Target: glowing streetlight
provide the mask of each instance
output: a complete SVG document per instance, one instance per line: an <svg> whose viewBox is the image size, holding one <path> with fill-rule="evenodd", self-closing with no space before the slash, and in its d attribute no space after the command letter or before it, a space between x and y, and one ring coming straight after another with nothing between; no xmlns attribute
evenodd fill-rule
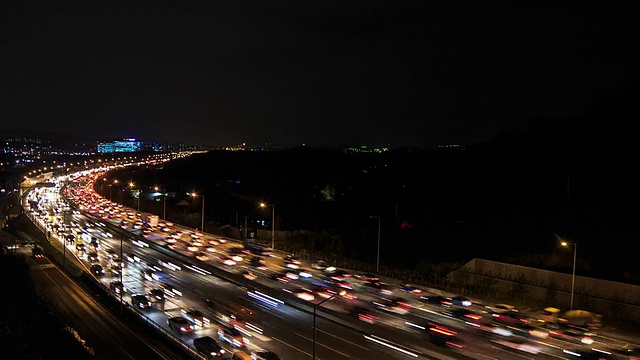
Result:
<svg viewBox="0 0 640 360"><path fill-rule="evenodd" d="M158 189L160 188L156 186L155 188L154 186L155 191L157 191L162 190L163 194L163 220L167 221L166 220L166 189Z"/></svg>
<svg viewBox="0 0 640 360"><path fill-rule="evenodd" d="M137 205L137 211L140 212L140 191L138 188ZM130 182L129 185L131 187L132 191L133 189L135 186L136 185L132 182Z"/></svg>
<svg viewBox="0 0 640 360"><path fill-rule="evenodd" d="M271 245L272 250L275 250L275 206L272 204L261 203L260 206L261 208L265 208L269 206L272 208L272 220L271 239Z"/></svg>
<svg viewBox="0 0 640 360"><path fill-rule="evenodd" d="M204 200L205 202L204 195L199 195L196 193L190 193L189 195L195 198L199 196L203 197L202 198L202 221L201 230L204 234L205 228L204 230L205 222L205 214L204 216L205 205Z"/></svg>

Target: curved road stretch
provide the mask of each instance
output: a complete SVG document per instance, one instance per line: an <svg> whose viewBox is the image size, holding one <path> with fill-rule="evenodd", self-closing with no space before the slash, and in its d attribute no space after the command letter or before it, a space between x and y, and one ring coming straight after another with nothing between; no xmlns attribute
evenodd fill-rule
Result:
<svg viewBox="0 0 640 360"><path fill-rule="evenodd" d="M123 251L130 259L135 257L139 260L125 262L125 285L130 289L130 293L147 293L150 289L158 286L160 281L168 283L181 290L185 296L168 299L163 305L156 303L152 309L144 310L144 315L170 331L166 325L167 318L180 315L182 309L197 308L215 321L203 328L181 338L190 346L193 338L208 335L218 340L216 315L207 308L202 300L209 297L225 303L248 304L256 313L254 321L261 329L260 333L251 333L248 349L265 348L275 351L284 359L303 359L311 357L313 336L311 314L297 309L293 302L301 302L283 291L281 299L294 306L276 306L247 297L247 290L219 279L202 269L218 270L237 275L248 268L243 263L233 266L226 266L217 261L217 254L211 252L210 259L202 262L192 258L188 263L202 266L195 269L184 268L184 257L171 256L165 247L160 253L156 246L163 244L167 234L157 231L144 241L123 242ZM381 319L378 324L371 325L346 316L334 316L344 312L352 300L337 297L323 304L331 313L319 309L318 314L337 319L337 323L317 317L316 354L319 359L345 359L436 358L440 359L473 358L480 359L569 358L561 350L575 347L553 339L546 339L542 343L545 350L538 354L511 351L495 344L490 338L459 320L443 317L440 313L441 309L414 301L415 306L409 314L400 315L383 312L377 312ZM438 347L427 342L423 333L406 325L406 320L416 324L433 319L457 330L465 348L458 351ZM254 271L260 275L256 282L274 289L294 290L300 284L311 286L304 279L296 280L297 285L279 283L268 278L271 273L284 269L281 258L274 257L269 259L269 268L266 272ZM118 235L104 236L106 229L97 228L91 230L101 241L101 263L105 265L106 249L120 250ZM151 266L168 263L180 264L180 269L163 268L158 279L144 278L141 274ZM188 236L186 231L175 249L176 253L188 254L186 247ZM226 254L227 248L239 245L230 243L216 245L215 251ZM375 334L394 342L385 346L370 334ZM83 224L89 221L82 215L73 215L74 221ZM106 274L100 280L106 287L114 278ZM358 293L359 297L371 300L371 296ZM208 240L214 240L209 234L204 234ZM125 301L130 301L129 296L125 296ZM320 274L316 271L313 278Z"/></svg>

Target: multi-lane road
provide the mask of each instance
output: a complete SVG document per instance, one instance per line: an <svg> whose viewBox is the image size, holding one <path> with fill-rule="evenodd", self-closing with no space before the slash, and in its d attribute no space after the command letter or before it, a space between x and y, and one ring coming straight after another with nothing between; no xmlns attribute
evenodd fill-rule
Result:
<svg viewBox="0 0 640 360"><path fill-rule="evenodd" d="M104 199L93 191L93 180L105 174L94 170L54 188L32 191L26 203L37 221L52 228L56 220L59 225L52 238L62 246L64 237L74 233L76 241L67 243L67 252L89 272L94 264L100 264L106 273L94 275L107 289L122 278L126 290L122 300L131 305L134 293L145 295L152 303L151 307L140 309L139 314L167 335L168 341L176 341L193 348L193 338L210 336L224 348L226 356L240 349L248 353L261 349L273 351L282 359L309 359L314 353L318 359L396 359L415 358L466 359L576 358L571 353L624 344L614 338L593 335L579 338L575 342L558 339L537 328L523 336L505 336L490 332L484 321L492 318L481 305L462 306L433 304L420 300L420 294L400 290L398 283L389 282L391 294L384 296L366 286L367 281L356 274L346 274L345 282L336 282L337 276L302 260L298 265L285 260L286 255L278 252L264 256L243 253L244 243L196 231L163 221L143 232L146 216ZM169 326L168 319L182 317L190 310L200 311L208 319L193 331L182 333ZM446 311L465 307L473 312L470 317L453 318ZM218 332L228 326L240 331L236 342ZM120 268L116 259L121 255L122 274L111 271ZM401 297L400 302L385 302L385 298ZM163 295L161 300L149 294L154 290ZM86 251L77 251L78 243L85 244ZM260 263L252 259L264 258L264 265ZM62 211L67 200L71 207ZM314 307L317 311L314 331ZM90 245L96 242L100 245L95 249ZM94 251L98 258L88 257Z"/></svg>

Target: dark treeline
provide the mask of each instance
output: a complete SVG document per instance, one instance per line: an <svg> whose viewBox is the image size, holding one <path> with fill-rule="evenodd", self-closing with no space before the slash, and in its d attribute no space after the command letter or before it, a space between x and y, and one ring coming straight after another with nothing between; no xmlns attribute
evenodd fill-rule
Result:
<svg viewBox="0 0 640 360"><path fill-rule="evenodd" d="M274 152L231 152L215 151L167 164L164 169L139 169L119 177L139 179L151 185L161 183L169 190L190 201L184 193L194 190L206 194L206 217L222 225L233 223L234 214L270 221L270 213L257 207L262 200L276 205L276 228L284 230L304 229L326 234L326 241L313 242L314 250L327 250L360 260L375 261L378 222L369 216L381 216L382 261L385 265L413 269L422 262L465 261L479 257L569 272L572 264L572 252L559 246L560 238L579 244L578 272L583 275L640 283L634 262L638 255L640 230L636 224L639 213L638 178L634 154L635 134L632 121L638 117L634 102L636 86L600 94L593 100L588 113L569 117L537 117L524 129L505 130L491 141L457 149L435 149L403 148L380 154L349 154L334 150L303 147ZM190 210L197 212L199 203L193 201Z"/></svg>

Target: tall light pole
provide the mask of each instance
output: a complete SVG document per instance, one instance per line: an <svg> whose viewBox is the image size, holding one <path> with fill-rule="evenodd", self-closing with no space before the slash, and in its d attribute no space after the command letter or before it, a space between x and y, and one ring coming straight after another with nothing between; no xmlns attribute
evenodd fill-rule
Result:
<svg viewBox="0 0 640 360"><path fill-rule="evenodd" d="M205 201L204 195L199 195L196 193L190 193L191 196L195 198L198 196L201 196L202 198L202 221L201 230L204 234L205 230L204 228L205 224L205 214L204 216L205 205L204 201Z"/></svg>
<svg viewBox="0 0 640 360"><path fill-rule="evenodd" d="M570 310L574 309L573 308L574 297L575 279L576 264L577 254L577 243L575 243L563 241L561 244L562 246L567 247L571 244L574 248L573 265L572 280L571 289L570 306Z"/></svg>
<svg viewBox="0 0 640 360"><path fill-rule="evenodd" d="M316 360L316 314L317 308L325 302L330 300L337 296L338 295L342 295L346 294L346 290L342 290L338 293L334 293L329 297L314 305L313 310L313 343L312 356L312 360Z"/></svg>
<svg viewBox="0 0 640 360"><path fill-rule="evenodd" d="M112 199L112 193L111 191L113 186L118 184L118 180L114 180L113 183L112 183L108 185L109 187L109 200L111 203Z"/></svg>
<svg viewBox="0 0 640 360"><path fill-rule="evenodd" d="M163 220L167 221L166 220L166 189L161 189L163 192ZM161 190L156 186L154 189L157 191Z"/></svg>
<svg viewBox="0 0 640 360"><path fill-rule="evenodd" d="M378 220L378 229L377 248L377 257L376 268L376 272L379 273L380 252L380 228L381 220L380 216L369 216L369 218L374 218Z"/></svg>
<svg viewBox="0 0 640 360"><path fill-rule="evenodd" d="M138 188L138 194L137 199L138 197L137 206L137 211L140 212L140 191ZM135 186L136 185L132 182L128 184L131 188L133 191L133 189Z"/></svg>
<svg viewBox="0 0 640 360"><path fill-rule="evenodd" d="M264 208L270 206L272 209L272 220L271 239L271 246L272 250L275 250L275 206L272 204L260 203L260 207Z"/></svg>

